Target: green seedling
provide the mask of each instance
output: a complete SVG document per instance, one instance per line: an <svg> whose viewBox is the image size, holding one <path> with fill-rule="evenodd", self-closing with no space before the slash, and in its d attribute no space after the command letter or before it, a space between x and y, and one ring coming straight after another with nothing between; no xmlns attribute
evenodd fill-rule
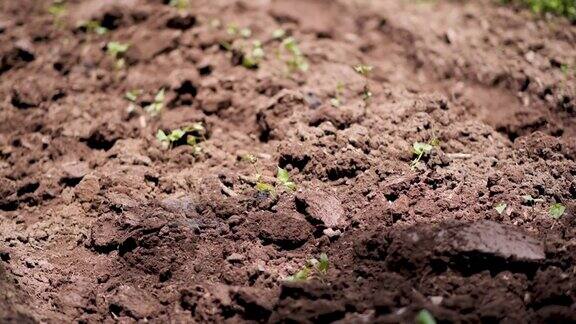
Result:
<svg viewBox="0 0 576 324"><path fill-rule="evenodd" d="M167 133L160 129L157 133L156 138L164 145L168 148L172 148L176 142L181 141L184 137L186 140L186 144L193 147L195 149L195 153L199 153L200 149L197 145L200 139L204 139L205 129L201 123L192 123L194 124L181 128L175 129Z"/></svg>
<svg viewBox="0 0 576 324"><path fill-rule="evenodd" d="M281 44L281 48L288 53L288 58L285 62L287 66L289 72L292 73L297 71L306 72L309 67L308 63L300 49L296 41L293 37L288 37L283 40Z"/></svg>
<svg viewBox="0 0 576 324"><path fill-rule="evenodd" d="M99 21L95 20L91 20L84 22L79 26L85 28L86 32L95 34L100 35L105 35L109 30L105 27L102 26Z"/></svg>
<svg viewBox="0 0 576 324"><path fill-rule="evenodd" d="M128 113L131 113L135 111L137 107L137 100L141 93L141 90L130 90L125 93L124 98L130 102L130 103L127 109Z"/></svg>
<svg viewBox="0 0 576 324"><path fill-rule="evenodd" d="M279 183L283 185L286 189L290 191L294 191L296 188L296 184L292 181L291 180L288 171L285 169L278 167L277 170L277 179Z"/></svg>
<svg viewBox="0 0 576 324"><path fill-rule="evenodd" d="M354 66L354 70L359 74L364 77L368 77L370 73L373 69L373 67L369 65L361 64L357 64L359 65Z"/></svg>
<svg viewBox="0 0 576 324"><path fill-rule="evenodd" d="M344 88L345 86L343 82L339 81L336 86L335 90L335 94L333 98L330 99L330 103L333 107L338 108L342 104L341 100L342 94L343 96Z"/></svg>
<svg viewBox="0 0 576 324"><path fill-rule="evenodd" d="M499 213L497 214L502 214L505 210L507 208L507 204L505 203L499 203L499 204L494 207L494 209Z"/></svg>
<svg viewBox="0 0 576 324"><path fill-rule="evenodd" d="M170 0L169 5L179 10L184 10L188 8L190 4L189 1L190 0Z"/></svg>
<svg viewBox="0 0 576 324"><path fill-rule="evenodd" d="M373 67L369 65L363 64L359 64L355 66L354 65L354 70L359 74L364 77L365 81L365 82L362 94L362 98L365 103L365 107L369 107L368 106L373 95L369 87L368 81L369 75L373 69Z"/></svg>
<svg viewBox="0 0 576 324"><path fill-rule="evenodd" d="M514 3L519 3L526 6L532 10L535 14L551 13L557 15L566 17L573 21L576 21L576 2L573 0L501 0L501 2L505 4Z"/></svg>
<svg viewBox="0 0 576 324"><path fill-rule="evenodd" d="M428 310L424 309L417 314L417 315L415 319L415 323L418 324L436 324L436 321L432 315Z"/></svg>
<svg viewBox="0 0 576 324"><path fill-rule="evenodd" d="M239 35L244 38L247 39L251 37L252 36L252 32L250 28L246 27L245 28L241 28L239 31Z"/></svg>
<svg viewBox="0 0 576 324"><path fill-rule="evenodd" d="M129 49L130 45L126 43L117 42L115 41L110 41L112 42L108 42L106 48L107 48L107 52L110 57L115 60L115 68L118 70L122 69L125 65L125 60L123 56L128 49Z"/></svg>
<svg viewBox="0 0 576 324"><path fill-rule="evenodd" d="M324 282L329 268L329 260L326 254L322 252L318 259L314 258L308 260L304 266L298 271L293 275L286 278L287 281L306 281L313 278L317 278L322 282Z"/></svg>
<svg viewBox="0 0 576 324"><path fill-rule="evenodd" d="M273 194L275 193L275 189L272 185L261 180L259 180L256 184L255 188L256 188L258 192L268 195Z"/></svg>
<svg viewBox="0 0 576 324"><path fill-rule="evenodd" d="M162 87L157 93L154 98L153 102L143 108L150 116L156 116L160 114L163 109L165 105L164 100L165 102L165 91Z"/></svg>
<svg viewBox="0 0 576 324"><path fill-rule="evenodd" d="M430 154L432 150L436 147L438 147L440 142L437 138L432 138L428 143L418 142L413 143L412 152L416 157L415 158L411 163L411 168L414 169L418 164L422 158L424 156Z"/></svg>
<svg viewBox="0 0 576 324"><path fill-rule="evenodd" d="M265 53L262 47L262 43L258 40L253 41L251 50L243 55L242 60L242 65L249 69L256 68L265 57Z"/></svg>
<svg viewBox="0 0 576 324"><path fill-rule="evenodd" d="M237 24L233 23L231 23L226 26L226 30L228 34L228 35L232 36L236 36L239 32L240 29Z"/></svg>
<svg viewBox="0 0 576 324"><path fill-rule="evenodd" d="M274 186L262 180L262 174L258 166L258 158L252 154L247 154L242 156L242 160L252 165L254 169L256 181L255 187L257 191L263 194L270 195L275 193L275 189Z"/></svg>
<svg viewBox="0 0 576 324"><path fill-rule="evenodd" d="M567 208L563 205L559 203L555 203L551 205L549 209L549 214L552 218L557 219L561 218L563 215L566 209Z"/></svg>
<svg viewBox="0 0 576 324"><path fill-rule="evenodd" d="M59 27L62 27L63 23L62 18L66 15L67 11L66 4L64 0L54 0L48 8L48 13L52 15L54 20L53 20L55 25Z"/></svg>
<svg viewBox="0 0 576 324"><path fill-rule="evenodd" d="M283 29L275 29L272 33L272 38L275 39L281 39L285 37L286 35L286 31Z"/></svg>

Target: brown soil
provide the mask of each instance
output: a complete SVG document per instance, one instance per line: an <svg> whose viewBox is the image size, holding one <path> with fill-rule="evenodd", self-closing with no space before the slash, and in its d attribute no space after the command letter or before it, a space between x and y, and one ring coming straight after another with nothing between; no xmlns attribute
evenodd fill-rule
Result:
<svg viewBox="0 0 576 324"><path fill-rule="evenodd" d="M537 20L524 11L497 6L491 1L460 1L196 0L182 12L159 0L69 1L66 14L56 22L46 11L49 1L0 1L0 322L109 322L412 322L418 311L428 309L439 322L576 322L576 301L576 27L559 18ZM252 29L252 39L261 39L267 56L256 70L239 66L239 53L227 51L225 44L234 40L225 27L231 23ZM307 72L286 73L283 61L274 54L280 43L270 33L281 27L296 39L310 66ZM158 129L171 129L202 121L208 130L197 149L184 144L165 149L154 136ZM296 283L284 280L321 253L327 253L331 265L325 277ZM412 171L412 142L438 138L441 144ZM274 195L256 191L253 166L241 158L248 153L256 155L264 179L277 187ZM119 70L104 49L110 40L130 43L125 68ZM141 110L161 88L166 89L166 108L155 118ZM367 82L373 96L366 108L362 96L366 81L351 68L361 62L375 66ZM275 181L276 166L287 168L298 189L293 193ZM79 21L94 19L111 30L104 36L76 27ZM135 111L128 113L124 92L142 88ZM548 207L556 201L567 207L558 221L548 215ZM340 108L329 105L340 81L344 84ZM500 215L493 206L504 201L509 207ZM544 200L526 204L523 194Z"/></svg>

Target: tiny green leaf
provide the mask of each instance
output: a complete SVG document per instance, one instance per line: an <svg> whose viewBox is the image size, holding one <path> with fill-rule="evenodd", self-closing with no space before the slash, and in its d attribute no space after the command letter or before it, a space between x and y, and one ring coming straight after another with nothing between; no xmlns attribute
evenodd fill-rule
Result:
<svg viewBox="0 0 576 324"><path fill-rule="evenodd" d="M566 209L567 208L563 205L559 203L554 203L556 204L552 204L549 209L549 214L552 218L557 219L561 218L563 215Z"/></svg>
<svg viewBox="0 0 576 324"><path fill-rule="evenodd" d="M126 52L129 49L130 45L126 43L116 42L117 41L112 41L107 43L107 51L109 55L116 59L117 58L122 54Z"/></svg>
<svg viewBox="0 0 576 324"><path fill-rule="evenodd" d="M259 192L268 194L273 193L275 189L274 188L273 186L267 183L260 181L256 183L256 188Z"/></svg>
<svg viewBox="0 0 576 324"><path fill-rule="evenodd" d="M311 270L309 267L305 266L304 267L293 275L286 278L286 280L291 281L304 281L308 280Z"/></svg>
<svg viewBox="0 0 576 324"><path fill-rule="evenodd" d="M494 209L499 213L497 214L502 214L507 207L507 204L505 203L499 203L499 204L494 207Z"/></svg>
<svg viewBox="0 0 576 324"><path fill-rule="evenodd" d="M416 143L413 143L413 153L417 155L428 154L432 151L433 147L433 146L427 143L418 142L414 142Z"/></svg>
<svg viewBox="0 0 576 324"><path fill-rule="evenodd" d="M329 261L326 253L322 253L321 255L320 253L319 261L317 267L318 271L323 275L326 275L329 267Z"/></svg>
<svg viewBox="0 0 576 324"><path fill-rule="evenodd" d="M416 324L436 324L436 321L432 315L428 310L424 309L423 308L417 315L415 320Z"/></svg>
<svg viewBox="0 0 576 324"><path fill-rule="evenodd" d="M125 94L125 98L131 102L135 102L137 99L140 93L140 91L138 90L130 90L132 91L127 91Z"/></svg>
<svg viewBox="0 0 576 324"><path fill-rule="evenodd" d="M246 154L241 157L242 160L252 164L254 164L259 160L252 154Z"/></svg>
<svg viewBox="0 0 576 324"><path fill-rule="evenodd" d="M169 139L165 132L163 130L159 129L156 135L156 138L161 142L169 142Z"/></svg>
<svg viewBox="0 0 576 324"><path fill-rule="evenodd" d="M286 34L286 31L282 29L277 29L272 32L272 37L275 39L279 39L283 38Z"/></svg>
<svg viewBox="0 0 576 324"><path fill-rule="evenodd" d="M290 180L289 174L288 171L282 168L278 167L277 170L277 180L288 189L291 190L295 190L296 188L296 184Z"/></svg>
<svg viewBox="0 0 576 324"><path fill-rule="evenodd" d="M369 74L373 69L373 67L369 65L363 64L359 64L355 66L354 65L354 70L359 74L365 77L369 75Z"/></svg>

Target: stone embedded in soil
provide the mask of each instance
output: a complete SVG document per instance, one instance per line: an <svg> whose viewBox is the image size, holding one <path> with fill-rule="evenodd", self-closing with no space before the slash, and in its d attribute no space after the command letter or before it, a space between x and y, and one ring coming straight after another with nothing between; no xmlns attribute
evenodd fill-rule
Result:
<svg viewBox="0 0 576 324"><path fill-rule="evenodd" d="M68 161L70 162L65 162L60 165L61 170L64 172L64 177L68 179L81 179L89 172L89 168L88 163L80 161Z"/></svg>
<svg viewBox="0 0 576 324"><path fill-rule="evenodd" d="M191 197L184 195L181 194L177 195L173 195L164 199L160 203L161 207L168 211L175 213L182 213L188 216L195 214L195 205L191 198Z"/></svg>
<svg viewBox="0 0 576 324"><path fill-rule="evenodd" d="M142 31L135 35L130 42L131 46L126 53L126 57L130 62L146 61L150 60L157 55L166 51L175 46L175 42L178 34L172 31L150 32Z"/></svg>
<svg viewBox="0 0 576 324"><path fill-rule="evenodd" d="M100 190L100 185L98 177L93 175L88 175L84 177L74 189L74 192L79 201L83 202L87 202L91 201L96 197Z"/></svg>
<svg viewBox="0 0 576 324"><path fill-rule="evenodd" d="M311 236L313 227L301 216L296 214L261 212L256 216L259 223L259 237L266 243L272 243L282 248L289 249L295 248L305 243Z"/></svg>
<svg viewBox="0 0 576 324"><path fill-rule="evenodd" d="M323 225L326 227L341 227L345 225L345 212L339 200L332 195L322 191L316 190L306 190L297 193L295 198L298 209L314 223Z"/></svg>
<svg viewBox="0 0 576 324"><path fill-rule="evenodd" d="M480 221L463 227L456 231L455 238L451 243L454 249L460 252L477 252L489 254L505 258L513 258L519 260L525 260L534 261L546 259L544 248L541 242L531 237L524 234L518 230L492 221Z"/></svg>
<svg viewBox="0 0 576 324"><path fill-rule="evenodd" d="M235 263L243 261L245 258L245 256L241 254L237 253L232 253L231 255L226 258L226 260L232 263Z"/></svg>
<svg viewBox="0 0 576 324"><path fill-rule="evenodd" d="M116 292L110 299L110 309L118 315L125 315L139 319L149 317L155 313L160 309L160 305L155 297L145 291L138 288L126 285L121 285Z"/></svg>

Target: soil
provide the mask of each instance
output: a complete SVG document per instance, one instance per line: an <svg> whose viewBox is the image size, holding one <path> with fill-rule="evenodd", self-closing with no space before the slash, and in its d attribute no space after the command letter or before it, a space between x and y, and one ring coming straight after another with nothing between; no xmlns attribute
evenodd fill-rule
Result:
<svg viewBox="0 0 576 324"><path fill-rule="evenodd" d="M561 18L536 18L520 8L500 6L491 1L465 1L195 0L181 11L160 0L67 1L67 14L56 18L47 13L48 1L0 1L0 321L8 323L115 322L254 322L315 323L412 322L419 311L426 309L440 322L576 322L576 26ZM275 54L282 42L271 35L279 27L296 39L309 67L307 71L286 72L285 53ZM199 122L207 129L197 145L164 145L155 138L158 129L170 130ZM261 39L266 56L256 69L241 66L242 53L229 47L251 43L252 39ZM303 281L285 280L323 252L329 257L328 273ZM441 142L412 169L412 144L437 138ZM123 69L105 51L109 40L130 43ZM165 107L158 116L151 116L141 108L153 102L158 89L166 89ZM287 169L297 188L293 193L275 179L277 166ZM110 30L102 36L77 25L91 18ZM226 32L231 24L252 29L249 40ZM564 215L556 220L547 213L552 202L565 205ZM356 73L352 67L360 62L374 66L367 79ZM256 190L256 173L276 190L270 194ZM123 94L134 89L143 91L131 108ZM367 86L373 96L367 103L361 98ZM503 201L508 207L500 214L493 207ZM254 166L245 160L246 153L258 158ZM341 102L337 108L330 104L335 96ZM525 202L524 194L538 199Z"/></svg>

